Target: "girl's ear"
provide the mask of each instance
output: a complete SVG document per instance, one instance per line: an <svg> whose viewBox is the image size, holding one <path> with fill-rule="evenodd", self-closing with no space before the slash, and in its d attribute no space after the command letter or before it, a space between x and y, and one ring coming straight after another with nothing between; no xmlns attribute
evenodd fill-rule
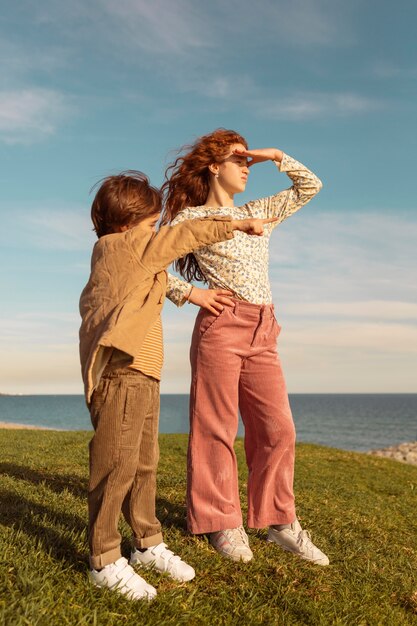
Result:
<svg viewBox="0 0 417 626"><path fill-rule="evenodd" d="M218 169L219 169L217 164L215 163L208 165L209 172L210 171L213 175L217 176L218 174Z"/></svg>

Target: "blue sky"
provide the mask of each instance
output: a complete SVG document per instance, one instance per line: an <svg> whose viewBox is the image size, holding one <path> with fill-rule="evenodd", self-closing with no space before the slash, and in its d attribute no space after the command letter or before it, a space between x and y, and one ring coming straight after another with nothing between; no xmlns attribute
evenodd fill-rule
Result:
<svg viewBox="0 0 417 626"><path fill-rule="evenodd" d="M89 259L94 240L89 219L90 187L102 176L128 168L143 169L158 186L176 148L219 126L234 128L246 136L251 147L278 147L311 167L325 183L322 192L306 207L275 230L271 250L271 284L282 329L280 348L290 392L415 392L417 376L417 223L415 181L417 142L417 57L415 43L416 3L405 0L394 5L389 1L287 0L234 1L170 0L96 0L88 1L9 2L0 21L0 55L3 61L0 87L1 221L1 341L0 391L28 393L81 393L77 343L79 294L88 277ZM168 302L164 312L166 359L162 391L186 393L188 386L188 346L195 310L191 305L178 309ZM247 190L238 203L287 188L288 179L268 163L253 168Z"/></svg>

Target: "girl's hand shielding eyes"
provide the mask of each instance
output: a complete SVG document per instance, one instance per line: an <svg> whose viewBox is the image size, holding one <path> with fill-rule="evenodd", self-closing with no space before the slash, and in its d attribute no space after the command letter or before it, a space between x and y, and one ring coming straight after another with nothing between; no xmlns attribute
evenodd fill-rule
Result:
<svg viewBox="0 0 417 626"><path fill-rule="evenodd" d="M266 148L264 149L257 149L251 150L235 149L232 153L241 156L248 157L251 159L248 163L249 167L257 163L263 162L269 160L277 161L280 162L283 157L283 153L281 150L273 148Z"/></svg>

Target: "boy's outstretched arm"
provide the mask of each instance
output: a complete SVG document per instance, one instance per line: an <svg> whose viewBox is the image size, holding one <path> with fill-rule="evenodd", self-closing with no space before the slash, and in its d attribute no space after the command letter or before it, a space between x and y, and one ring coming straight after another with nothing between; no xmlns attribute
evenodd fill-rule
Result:
<svg viewBox="0 0 417 626"><path fill-rule="evenodd" d="M149 243L142 256L141 262L151 273L157 273L167 268L174 260L202 247L233 238L233 230L239 230L248 234L262 236L264 224L274 222L277 218L260 219L252 218L241 220L233 220L228 217L214 216L209 218L188 220L174 226L163 226Z"/></svg>
<svg viewBox="0 0 417 626"><path fill-rule="evenodd" d="M214 217L216 218L188 220L174 226L162 226L149 243L142 256L141 262L151 273L157 273L165 269L175 260L201 247L233 238L232 220L227 217Z"/></svg>

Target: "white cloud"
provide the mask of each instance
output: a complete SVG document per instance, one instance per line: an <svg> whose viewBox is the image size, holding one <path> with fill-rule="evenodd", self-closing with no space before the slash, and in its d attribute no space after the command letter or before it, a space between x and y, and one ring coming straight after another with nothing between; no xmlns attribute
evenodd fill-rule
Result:
<svg viewBox="0 0 417 626"><path fill-rule="evenodd" d="M82 393L82 386L79 361L78 342L79 317L75 314L51 311L47 313L16 314L13 318L3 317L0 321L0 340L2 347L2 358L0 366L1 393Z"/></svg>
<svg viewBox="0 0 417 626"><path fill-rule="evenodd" d="M56 393L82 394L83 390L77 345L75 343L54 351L42 348L32 349L29 353L23 350L8 350L3 353L3 358L0 364L1 393L45 394Z"/></svg>
<svg viewBox="0 0 417 626"><path fill-rule="evenodd" d="M290 391L311 393L315 392L356 393L364 392L387 393L416 392L417 361L417 325L386 322L378 323L350 320L337 322L318 318L312 319L308 322L290 317L284 321L278 345Z"/></svg>
<svg viewBox="0 0 417 626"><path fill-rule="evenodd" d="M374 76L378 78L385 79L412 79L417 77L417 66L400 66L389 60L380 62L375 65L372 72Z"/></svg>
<svg viewBox="0 0 417 626"><path fill-rule="evenodd" d="M0 234L0 242L7 244L10 230L15 233L14 238L15 245L24 245L28 252L37 248L61 251L84 251L89 254L94 244L97 240L96 236L92 229L92 223L90 217L89 209L76 206L60 206L55 208L21 207L7 207L2 218L5 227ZM83 258L83 262L78 261L73 265L85 269L85 263Z"/></svg>
<svg viewBox="0 0 417 626"><path fill-rule="evenodd" d="M265 90L259 80L253 80L254 72L245 71L246 59L269 52L283 58L279 51L292 45L298 49L313 46L339 46L351 43L350 8L324 0L265 0L260 3L215 0L210 4L188 0L157 0L150 2L143 0L96 0L90 4L74 0L66 5L46 2L33 9L33 21L61 33L65 44L48 58L48 50L35 51L34 56L40 58L36 68L44 72L73 62L81 63L80 49L86 57L101 52L103 62L108 61L109 72L113 71L115 61L120 62L137 76L138 85L148 73L158 74L166 89L195 93L204 98L216 99L219 107L234 105L240 99L239 106L245 107L271 119L300 120L326 116L359 114L375 109L378 103L357 93L324 94L296 93L269 101L267 96L257 101L251 95ZM43 137L57 126L53 116L46 115L35 125ZM30 54L21 50L13 64L19 69L30 67ZM164 111L162 102L158 102L159 117L172 114L172 104ZM14 133L9 140L18 141L23 139ZM8 59L12 45L5 43ZM91 42L91 28L94 28L94 47ZM236 69L236 60L241 54L241 63ZM146 99L146 89L141 89L142 97ZM55 102L54 110L58 111L60 102Z"/></svg>
<svg viewBox="0 0 417 626"><path fill-rule="evenodd" d="M207 3L190 0L157 0L150 2L143 0L97 0L87 4L74 0L69 5L58 5L51 2L43 3L33 10L33 21L62 32L66 47L57 54L65 63L71 46L76 57L80 46L86 49L91 47L91 27L94 27L94 52L99 50L110 63L109 68L117 58L141 73L151 71L172 82L182 91L190 91L222 101L251 96L251 92L259 91L249 73L244 73L247 58L270 51L279 54L283 47L338 46L352 43L349 8L324 0L264 0L260 3L231 0L227 3L217 0ZM334 98L333 109L356 112L365 106L365 102L353 94L341 94L342 102ZM302 113L302 105L296 96L286 103L297 120ZM307 108L308 115L314 115L317 108L323 109L323 103L309 101ZM235 61L240 55L241 63L236 72Z"/></svg>
<svg viewBox="0 0 417 626"><path fill-rule="evenodd" d="M23 79L27 80L34 71L39 71L47 75L56 71L68 67L70 52L62 47L49 44L45 44L43 48L39 47L18 45L16 43L9 41L8 42L4 35L0 41L0 57L2 60L2 82L4 86L9 85L15 85L17 80Z"/></svg>
<svg viewBox="0 0 417 626"><path fill-rule="evenodd" d="M200 7L190 0L177 0L173 2L166 0L155 0L151 3L143 0L120 0L116 3L109 0L99 0L98 5L105 9L110 16L113 36L132 47L151 53L157 57L164 55L182 55L193 50L210 47L210 31L204 11L204 5Z"/></svg>
<svg viewBox="0 0 417 626"><path fill-rule="evenodd" d="M20 351L23 347L28 354L39 349L39 345L43 346L46 355L50 351L62 350L60 346L78 342L78 330L80 323L80 319L77 313L57 312L51 311L47 312L35 312L30 314L18 313L12 317L0 317L0 343L10 351Z"/></svg>
<svg viewBox="0 0 417 626"><path fill-rule="evenodd" d="M417 303L380 300L371 300L369 301L360 301L352 302L348 301L334 302L303 302L302 305L293 303L285 306L285 312L287 316L299 316L306 317L311 316L324 318L329 316L340 318L367 318L377 320L411 320L417 322Z"/></svg>
<svg viewBox="0 0 417 626"><path fill-rule="evenodd" d="M330 93L320 93L303 92L292 95L275 98L271 100L264 98L257 100L255 110L259 116L279 120L299 121L319 118L340 117L367 113L379 109L384 105L381 101L352 92Z"/></svg>
<svg viewBox="0 0 417 626"><path fill-rule="evenodd" d="M246 105L250 107L251 95L259 90L259 88L252 76L246 75L242 73L236 76L218 73L216 69L216 73L211 72L203 75L199 71L177 76L177 81L178 87L181 91L190 93L190 91L215 100L219 103L230 102L236 103L239 100L241 108Z"/></svg>
<svg viewBox="0 0 417 626"><path fill-rule="evenodd" d="M33 243L43 248L62 250L90 250L97 239L95 234L92 231L92 225L89 212L77 207L73 209L61 209L53 210L49 209L41 210L35 210L31 214L24 217L25 227L30 233Z"/></svg>
<svg viewBox="0 0 417 626"><path fill-rule="evenodd" d="M271 245L271 278L275 300L284 308L291 303L322 302L359 302L373 300L416 303L417 299L417 285L415 279L417 267L417 255L415 245L417 238L417 221L415 217L398 213L394 215L375 211L360 212L347 210L340 214L336 212L317 212L307 206L279 226L273 234Z"/></svg>
<svg viewBox="0 0 417 626"><path fill-rule="evenodd" d="M348 13L344 7L338 6L336 11L333 3L326 0L282 0L278 3L274 0L265 0L260 3L244 2L236 0L229 0L226 4L220 0L215 0L209 4L190 0L178 0L174 3L169 0L156 0L151 3L141 0L121 0L115 3L110 0L99 0L99 3L117 23L118 27L112 30L125 43L152 53L182 55L186 52L205 49L211 53L216 47L220 53L225 42L240 45L250 46L255 39L254 34L255 28L260 41L265 45L282 41L295 46L327 45L332 44L339 46L351 42Z"/></svg>
<svg viewBox="0 0 417 626"><path fill-rule="evenodd" d="M59 124L71 113L72 107L64 95L52 89L28 88L18 90L4 91L0 92L0 140L8 144L21 143L29 143L43 139L55 133Z"/></svg>
<svg viewBox="0 0 417 626"><path fill-rule="evenodd" d="M315 347L321 350L325 349L338 351L342 349L345 356L348 349L350 354L357 351L372 352L376 361L383 354L417 355L417 325L384 322L376 323L357 321L335 322L316 318L309 322L290 321L284 333L287 346L299 347L307 350L311 347ZM417 372L417 359L416 361L416 374Z"/></svg>
<svg viewBox="0 0 417 626"><path fill-rule="evenodd" d="M277 53L279 59L284 58L280 53L291 47L302 49L307 47L348 45L352 43L349 9L339 5L335 11L334 3L327 0L268 0L258 3L230 0L226 3L218 0L208 3L179 0L174 3L167 0L157 0L151 3L144 0L121 0L116 3L109 0L98 0L108 17L95 24L105 42L114 41L112 48L115 55L126 55L126 49L139 52L137 58L137 68L148 70L149 66L164 79L174 83L180 91L197 93L202 96L216 99L221 107L223 102L233 103L241 99L240 106L258 106L251 96L264 88L244 69L251 56ZM358 94L344 93L332 95L296 94L282 100L278 108L275 101L265 105L265 99L258 104L268 116L278 119L309 119L318 115L337 114L342 115L362 112L374 108L374 103ZM240 56L241 62L236 69L236 62ZM95 20L95 11L90 18Z"/></svg>
<svg viewBox="0 0 417 626"><path fill-rule="evenodd" d="M47 322L48 324L52 321L62 323L68 323L72 324L75 322L79 322L79 318L77 314L73 313L48 311L49 312L44 312L22 313L17 316L17 318L13 318L14 323L18 319L23 323L31 322L35 323L42 322Z"/></svg>
<svg viewBox="0 0 417 626"><path fill-rule="evenodd" d="M263 23L273 30L275 37L283 38L287 44L304 47L313 45L327 46L331 44L342 45L351 41L345 8L333 2L324 0L282 0L278 2L271 0L261 4L252 4L256 12L255 21Z"/></svg>

